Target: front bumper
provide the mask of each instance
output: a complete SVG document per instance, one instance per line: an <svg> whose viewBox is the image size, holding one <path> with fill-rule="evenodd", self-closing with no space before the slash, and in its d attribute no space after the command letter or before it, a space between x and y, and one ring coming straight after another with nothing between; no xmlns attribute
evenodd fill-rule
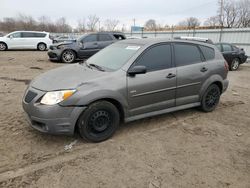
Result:
<svg viewBox="0 0 250 188"><path fill-rule="evenodd" d="M26 113L27 119L30 125L35 129L41 132L52 134L57 134L72 135L74 134L75 126L77 122L77 120L80 115L86 108L87 107L70 107L60 106L59 104L48 106L50 105L43 105L38 102L42 99L41 98L45 93L46 92L42 91L29 87L25 94L22 102L23 108ZM32 95L33 99L27 97L29 92L35 93L37 95Z"/></svg>
<svg viewBox="0 0 250 188"><path fill-rule="evenodd" d="M54 61L60 61L61 57L61 51L57 50L49 50L47 54L48 54L49 58L49 60Z"/></svg>

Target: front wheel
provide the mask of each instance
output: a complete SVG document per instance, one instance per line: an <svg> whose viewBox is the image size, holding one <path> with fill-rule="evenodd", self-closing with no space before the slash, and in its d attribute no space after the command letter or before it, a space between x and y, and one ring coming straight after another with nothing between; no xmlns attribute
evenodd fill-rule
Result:
<svg viewBox="0 0 250 188"><path fill-rule="evenodd" d="M114 134L118 127L120 122L120 115L118 110L112 103L105 101L100 101L94 103L89 106L79 118L77 124L81 137L88 141L95 142L100 142L105 140L109 138Z"/></svg>
<svg viewBox="0 0 250 188"><path fill-rule="evenodd" d="M240 60L237 58L233 59L233 60L229 68L230 68L231 71L235 71L239 68L240 64Z"/></svg>
<svg viewBox="0 0 250 188"><path fill-rule="evenodd" d="M215 84L213 84L209 86L203 96L201 102L201 109L206 112L210 112L214 110L217 106L219 102L221 93L220 88Z"/></svg>
<svg viewBox="0 0 250 188"><path fill-rule="evenodd" d="M1 42L0 43L0 51L3 51L7 50L7 45L5 43Z"/></svg>
<svg viewBox="0 0 250 188"><path fill-rule="evenodd" d="M65 50L62 54L61 59L63 63L73 63L75 61L76 57L75 53L71 50Z"/></svg>

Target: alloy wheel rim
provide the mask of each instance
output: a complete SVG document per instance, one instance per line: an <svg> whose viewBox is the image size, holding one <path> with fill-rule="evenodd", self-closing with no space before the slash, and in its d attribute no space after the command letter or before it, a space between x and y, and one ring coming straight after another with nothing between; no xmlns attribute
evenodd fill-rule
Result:
<svg viewBox="0 0 250 188"><path fill-rule="evenodd" d="M74 54L72 52L68 51L67 51L63 53L63 58L65 61L66 62L72 62L74 58Z"/></svg>
<svg viewBox="0 0 250 188"><path fill-rule="evenodd" d="M5 45L1 43L0 46L0 50L5 50L6 48L6 46Z"/></svg>
<svg viewBox="0 0 250 188"><path fill-rule="evenodd" d="M45 45L44 44L40 44L39 47L40 50L45 50Z"/></svg>
<svg viewBox="0 0 250 188"><path fill-rule="evenodd" d="M219 97L220 93L217 89L214 88L210 90L207 95L205 99L205 103L208 108L213 108L216 104L217 106L218 100L219 102Z"/></svg>
<svg viewBox="0 0 250 188"><path fill-rule="evenodd" d="M232 69L233 68L235 71L239 66L239 61L238 60L234 60L233 63Z"/></svg>

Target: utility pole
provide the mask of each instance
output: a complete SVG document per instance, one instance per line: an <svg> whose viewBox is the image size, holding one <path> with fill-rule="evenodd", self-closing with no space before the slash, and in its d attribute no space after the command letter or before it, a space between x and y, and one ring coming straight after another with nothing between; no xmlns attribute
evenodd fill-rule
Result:
<svg viewBox="0 0 250 188"><path fill-rule="evenodd" d="M134 25L135 27L135 23L136 19L135 18L133 19Z"/></svg>
<svg viewBox="0 0 250 188"><path fill-rule="evenodd" d="M224 18L224 13L223 15L224 8L224 4L223 0L220 0L220 20L221 24L220 22L221 26L220 34L219 38L219 42L223 41L222 40L223 25L225 24L223 24Z"/></svg>
<svg viewBox="0 0 250 188"><path fill-rule="evenodd" d="M220 15L221 27L223 27L224 13L223 15L224 7L224 1L222 0L220 0Z"/></svg>

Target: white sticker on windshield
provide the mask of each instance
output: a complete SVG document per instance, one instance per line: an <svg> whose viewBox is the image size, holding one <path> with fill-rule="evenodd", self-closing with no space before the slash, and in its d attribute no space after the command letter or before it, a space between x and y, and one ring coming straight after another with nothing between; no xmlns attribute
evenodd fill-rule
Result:
<svg viewBox="0 0 250 188"><path fill-rule="evenodd" d="M140 49L140 46L127 46L126 49L129 50L136 50Z"/></svg>

